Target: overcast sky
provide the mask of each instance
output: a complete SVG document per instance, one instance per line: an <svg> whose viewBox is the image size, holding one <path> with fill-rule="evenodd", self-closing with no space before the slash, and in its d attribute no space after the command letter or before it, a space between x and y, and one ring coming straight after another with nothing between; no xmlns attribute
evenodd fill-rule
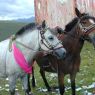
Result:
<svg viewBox="0 0 95 95"><path fill-rule="evenodd" d="M3 20L1 19L6 20L21 18L27 18L33 16L34 16L34 0L0 0L0 20Z"/></svg>

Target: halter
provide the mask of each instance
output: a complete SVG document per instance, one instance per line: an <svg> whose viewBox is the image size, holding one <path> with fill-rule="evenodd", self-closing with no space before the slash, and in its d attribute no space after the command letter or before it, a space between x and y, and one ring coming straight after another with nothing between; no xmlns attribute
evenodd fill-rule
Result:
<svg viewBox="0 0 95 95"><path fill-rule="evenodd" d="M95 29L95 24L90 25L87 27L83 26L80 21L81 21L84 16L81 18L80 17L77 23L78 24L80 29L84 32L84 36L87 35L92 32L93 31L90 31ZM80 39L77 37L76 37L69 33L65 31L64 30L64 34L67 34L76 39ZM84 37L80 37L83 39L84 41Z"/></svg>
<svg viewBox="0 0 95 95"><path fill-rule="evenodd" d="M83 17L79 20L79 26L82 31L84 31L84 35L87 35L92 32L91 30L95 29L95 24L93 24L87 27L83 26L80 22Z"/></svg>
<svg viewBox="0 0 95 95"><path fill-rule="evenodd" d="M44 35L44 33L48 28L42 29L40 30L40 35L41 35L41 42L42 42L42 44L44 44L49 50L55 50L58 49L58 48L55 48L58 44L62 43L60 41L56 45L53 46L49 43L48 40L47 41ZM47 42L45 43L44 40ZM59 48L61 48L60 46ZM46 43L47 43L47 44ZM63 46L62 47L63 47Z"/></svg>
<svg viewBox="0 0 95 95"><path fill-rule="evenodd" d="M81 23L79 25L81 30L84 31L85 34L87 35L92 32L91 29L92 31L95 27L95 24L93 24L87 27L83 27Z"/></svg>

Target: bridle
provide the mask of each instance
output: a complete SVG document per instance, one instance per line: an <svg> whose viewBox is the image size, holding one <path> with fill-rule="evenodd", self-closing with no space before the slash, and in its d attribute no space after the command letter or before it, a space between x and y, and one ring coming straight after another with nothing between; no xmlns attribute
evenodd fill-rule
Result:
<svg viewBox="0 0 95 95"><path fill-rule="evenodd" d="M46 39L44 35L44 32L47 31L47 29L42 29L39 31L41 36L41 41L49 50L46 51L41 49L41 47L39 48L39 51L38 51L39 53L42 53L45 52L46 55L46 53L49 54L49 53L52 53L55 50L60 48L63 48L63 46L57 48L55 48L58 44L62 43L60 41L57 44L53 46ZM10 37L10 42L9 42L9 50L10 52L12 51L12 43L15 41L17 43L24 47L30 50L32 50L33 52L37 52L37 50L36 50L22 43L23 43L16 40L16 35L13 35ZM45 39L46 43L44 42ZM47 43L47 44L46 44Z"/></svg>
<svg viewBox="0 0 95 95"><path fill-rule="evenodd" d="M83 17L81 19L80 17L79 23L78 21L80 29L84 32L84 35L87 35L92 32L93 29L94 31L95 27L95 23L90 25L91 26L86 27L84 26L80 23Z"/></svg>
<svg viewBox="0 0 95 95"><path fill-rule="evenodd" d="M51 45L45 37L44 34L47 31L48 28L42 29L40 30L40 35L41 35L41 43L44 44L49 50L56 50L56 49L62 48L63 46L60 47L58 48L55 48L57 45L61 43L61 41L58 42L57 44L53 45ZM47 42L45 43L45 42ZM46 44L46 43L48 43Z"/></svg>

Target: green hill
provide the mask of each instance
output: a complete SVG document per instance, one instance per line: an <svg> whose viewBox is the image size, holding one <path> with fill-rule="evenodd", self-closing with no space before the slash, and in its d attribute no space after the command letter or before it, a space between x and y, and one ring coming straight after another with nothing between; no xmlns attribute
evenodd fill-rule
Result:
<svg viewBox="0 0 95 95"><path fill-rule="evenodd" d="M11 35L15 33L23 26L29 23L24 23L12 21L0 21L0 41L5 39Z"/></svg>

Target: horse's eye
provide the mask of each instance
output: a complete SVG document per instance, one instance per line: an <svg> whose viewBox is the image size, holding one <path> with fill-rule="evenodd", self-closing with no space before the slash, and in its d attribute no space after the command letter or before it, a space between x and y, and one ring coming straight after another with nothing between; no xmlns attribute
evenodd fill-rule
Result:
<svg viewBox="0 0 95 95"><path fill-rule="evenodd" d="M51 36L47 38L50 40L53 41L54 38Z"/></svg>
<svg viewBox="0 0 95 95"><path fill-rule="evenodd" d="M82 21L82 24L86 24L87 22L86 21Z"/></svg>

